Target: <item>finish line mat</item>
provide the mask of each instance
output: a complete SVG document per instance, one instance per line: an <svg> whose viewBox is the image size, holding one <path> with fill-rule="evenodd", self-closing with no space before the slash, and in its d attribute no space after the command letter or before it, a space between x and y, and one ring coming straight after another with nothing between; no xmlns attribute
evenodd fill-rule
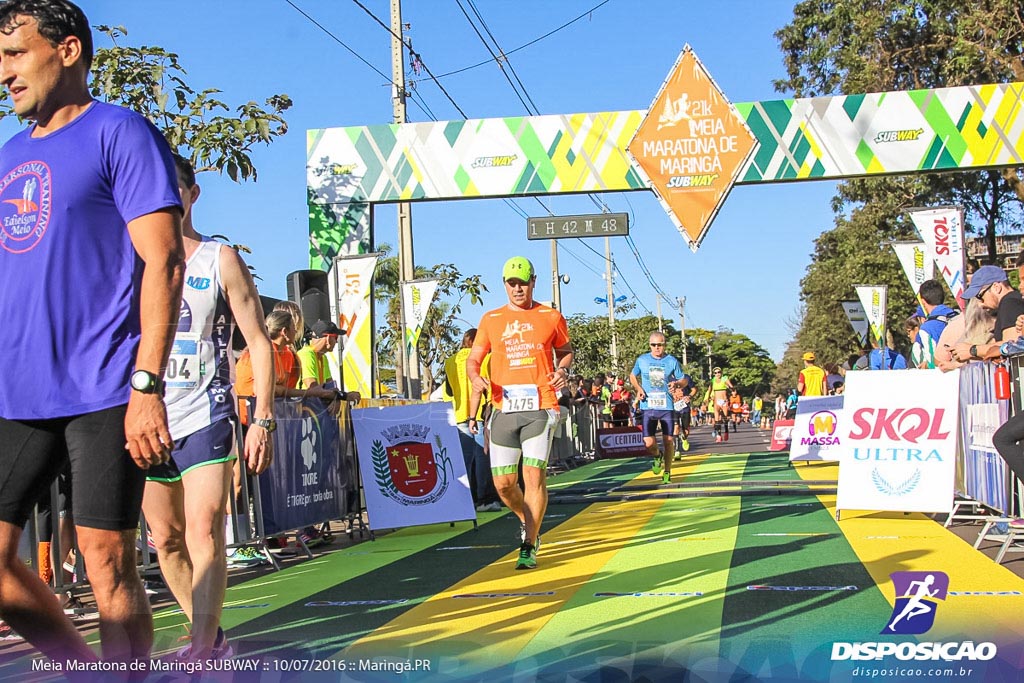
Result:
<svg viewBox="0 0 1024 683"><path fill-rule="evenodd" d="M844 512L841 522L834 519L835 494L796 491L783 483L835 481L834 462L791 466L785 453L689 454L673 469L673 484L767 483L748 493L731 489L693 498L692 487L659 486L648 459L599 461L550 479L551 498L536 570L514 571L519 523L510 513L482 513L477 530L465 523L403 529L229 588L223 622L238 661L254 662L255 671L234 674L235 680L493 680L850 681L860 679L886 680L1024 681L1024 581L922 514ZM157 653L175 650L183 630L181 613L165 611L155 615ZM945 599L926 597L911 584L940 586L949 577ZM654 494L615 501L598 494L624 488ZM0 678L11 680L27 665L24 660L0 668ZM894 620L912 633L881 633ZM765 493L777 481L777 494Z"/></svg>

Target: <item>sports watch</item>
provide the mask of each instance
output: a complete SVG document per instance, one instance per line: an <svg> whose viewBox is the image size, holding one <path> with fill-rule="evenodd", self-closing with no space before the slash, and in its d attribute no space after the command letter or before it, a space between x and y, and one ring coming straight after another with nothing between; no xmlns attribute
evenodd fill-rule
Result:
<svg viewBox="0 0 1024 683"><path fill-rule="evenodd" d="M157 394L163 397L165 388L162 378L155 374L145 370L136 370L130 377L130 384L132 389L144 394Z"/></svg>
<svg viewBox="0 0 1024 683"><path fill-rule="evenodd" d="M269 433L275 432L277 426L276 420L272 418L253 418L252 423L253 425L261 427Z"/></svg>

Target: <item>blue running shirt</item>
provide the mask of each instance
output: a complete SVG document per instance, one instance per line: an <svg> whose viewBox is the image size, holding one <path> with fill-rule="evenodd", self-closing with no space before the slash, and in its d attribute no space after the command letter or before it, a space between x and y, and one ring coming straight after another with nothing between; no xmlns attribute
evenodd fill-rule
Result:
<svg viewBox="0 0 1024 683"><path fill-rule="evenodd" d="M673 410L673 400L669 394L668 383L680 379L685 375L682 368L675 356L667 355L655 360L652 354L646 353L638 358L630 372L638 378L643 389L647 396L640 404L640 410Z"/></svg>
<svg viewBox="0 0 1024 683"><path fill-rule="evenodd" d="M32 127L18 133L0 149L0 318L12 332L5 347L6 359L0 379L0 416L9 419L44 419L89 413L127 403L130 394L129 377L133 369L140 335L139 294L143 264L134 249L127 230L127 222L167 207L180 206L175 170L168 146L159 132L143 117L127 109L95 101L71 123L43 137L31 138Z"/></svg>

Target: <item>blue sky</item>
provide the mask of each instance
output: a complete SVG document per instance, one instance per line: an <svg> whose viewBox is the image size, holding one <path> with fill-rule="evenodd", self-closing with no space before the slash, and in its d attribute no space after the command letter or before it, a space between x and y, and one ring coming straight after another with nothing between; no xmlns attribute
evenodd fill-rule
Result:
<svg viewBox="0 0 1024 683"><path fill-rule="evenodd" d="M259 286L263 294L284 298L286 273L308 267L304 167L306 129L391 122L392 112L388 83L292 6L298 7L381 71L390 75L390 35L351 0L273 0L163 1L82 0L91 24L125 25L129 44L154 44L179 54L192 88L219 87L226 102L237 104L286 92L296 103L286 115L291 132L254 154L259 180L240 185L211 173L199 176L204 193L194 210L199 230L223 233L253 249L248 259L263 279ZM718 2L611 0L576 23L512 55L511 62L541 114L647 109L684 44L689 43L732 102L780 98L771 83L785 74L774 33L790 20L792 3L773 0L725 0ZM728 327L750 336L779 360L790 335L785 322L798 308L799 281L808 264L814 238L833 224L829 203L835 183L819 182L735 187L696 254L690 252L651 192L613 193L602 196L612 211L632 213L631 234L650 273L672 298L686 296L687 327ZM549 243L526 241L524 219L500 200L414 204L415 261L422 266L451 261L465 274L481 273L491 291L483 307L466 307L462 317L475 323L483 311L505 302L499 269L509 255L530 256L541 273L536 298L550 299ZM402 13L416 49L435 76L489 59L489 55L454 0L405 0ZM504 51L510 52L598 5L601 0L475 0L476 6ZM561 291L564 312L600 315L607 310L592 300L605 294L603 240L560 241L560 270L572 279ZM526 110L495 65L490 64L440 79L446 90L470 118L525 115ZM655 312L657 296L622 238L612 239L616 292ZM440 121L463 118L434 83L419 79L417 92ZM594 213L597 207L586 197L546 198L545 203L557 214ZM376 241L396 244L395 207L377 208ZM387 24L390 4L384 0L361 0ZM426 121L430 116L410 101L409 120ZM516 202L533 216L544 214L536 200ZM663 314L678 323L674 303L661 302ZM97 36L97 47L108 46L105 36Z"/></svg>

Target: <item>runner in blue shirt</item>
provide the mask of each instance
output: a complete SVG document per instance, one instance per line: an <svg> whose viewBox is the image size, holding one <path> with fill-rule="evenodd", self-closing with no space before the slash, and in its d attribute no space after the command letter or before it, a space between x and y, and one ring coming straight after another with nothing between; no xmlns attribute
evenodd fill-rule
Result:
<svg viewBox="0 0 1024 683"><path fill-rule="evenodd" d="M630 375L630 381L637 393L643 415L643 431L645 445L656 457L652 468L655 474L662 473L663 484L669 483L674 452L674 431L675 417L671 392L681 381L685 374L676 358L666 353L665 345L666 339L662 332L657 331L650 333L649 342L651 351L637 358ZM659 424L661 428L663 455L656 455L655 437Z"/></svg>

